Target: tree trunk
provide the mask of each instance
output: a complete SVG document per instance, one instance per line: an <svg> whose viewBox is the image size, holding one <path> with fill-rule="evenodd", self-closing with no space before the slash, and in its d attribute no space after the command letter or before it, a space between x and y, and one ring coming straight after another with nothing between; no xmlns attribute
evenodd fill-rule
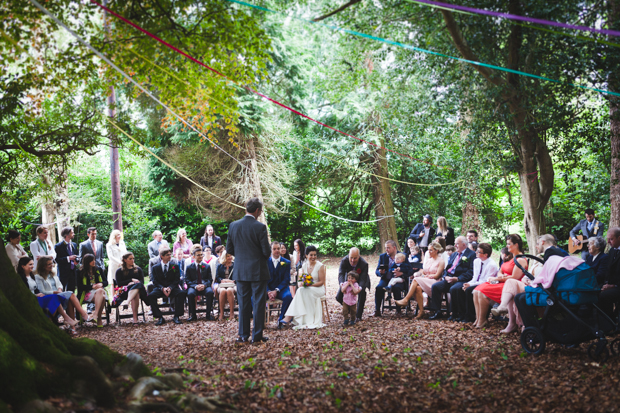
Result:
<svg viewBox="0 0 620 413"><path fill-rule="evenodd" d="M53 199L55 217L58 239L62 240L61 232L64 227L68 227L70 225L69 198L67 184L67 176L64 170L61 174L61 180L54 186L54 201Z"/></svg>
<svg viewBox="0 0 620 413"><path fill-rule="evenodd" d="M253 136L248 136L247 138L248 145L249 173L248 178L249 182L250 193L252 197L258 197L263 202L261 183L258 167L255 145ZM262 214L258 217L258 220L267 226L268 237L270 242L271 242L269 227L266 218L266 211L264 210Z"/></svg>
<svg viewBox="0 0 620 413"><path fill-rule="evenodd" d="M36 297L32 294L13 269L4 246L0 246L0 329L0 400L16 409L30 400L56 395L67 396L74 394L78 397L93 397L100 406L109 407L114 404L114 392L110 381L104 375L112 372L114 366L124 362L126 358L98 342L90 339L73 339L56 326L46 317L38 304Z"/></svg>
<svg viewBox="0 0 620 413"><path fill-rule="evenodd" d="M480 237L481 235L479 212L477 206L471 201L472 197L470 193L471 191L466 191L467 195L466 195L464 204L462 208L462 218L461 235L466 235L467 231L472 229L477 231Z"/></svg>
<svg viewBox="0 0 620 413"><path fill-rule="evenodd" d="M55 224L55 212L54 203L46 201L41 205L42 211L42 217L41 223L50 225L47 225L48 231L48 236L50 241L54 246L58 242L57 239L55 229L56 225Z"/></svg>
<svg viewBox="0 0 620 413"><path fill-rule="evenodd" d="M397 245L397 249L399 244L394 215L394 208L391 196L391 189L388 180L378 178L374 176L371 176L375 208L375 213L378 220L381 217L389 217L377 222L379 232L381 247L381 251L385 253L385 242L392 239ZM388 167L385 149L378 148L374 153L373 173L380 176L388 176ZM385 139L379 136L379 143L381 147L385 147Z"/></svg>
<svg viewBox="0 0 620 413"><path fill-rule="evenodd" d="M609 227L620 227L620 98L613 96L609 96L610 114L611 144L610 203L611 207ZM608 0L609 13L608 26L617 30L620 26L620 0ZM610 91L620 92L620 75L618 74L617 65L620 59L616 59L608 63L610 66L608 77L608 87ZM613 53L617 55L618 52L614 51Z"/></svg>

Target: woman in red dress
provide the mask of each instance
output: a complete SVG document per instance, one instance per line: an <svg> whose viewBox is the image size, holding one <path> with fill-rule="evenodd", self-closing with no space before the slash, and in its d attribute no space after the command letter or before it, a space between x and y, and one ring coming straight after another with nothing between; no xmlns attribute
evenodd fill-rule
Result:
<svg viewBox="0 0 620 413"><path fill-rule="evenodd" d="M478 286L474 291L473 296L477 319L473 326L481 329L487 322L488 312L491 301L500 303L503 288L506 280L511 279L521 280L524 275L522 271L515 265L513 257L523 253L523 239L517 234L509 234L506 239L506 248L502 250L504 262L501 267L496 277L489 278L488 281ZM527 260L519 257L518 262L525 268L527 268Z"/></svg>

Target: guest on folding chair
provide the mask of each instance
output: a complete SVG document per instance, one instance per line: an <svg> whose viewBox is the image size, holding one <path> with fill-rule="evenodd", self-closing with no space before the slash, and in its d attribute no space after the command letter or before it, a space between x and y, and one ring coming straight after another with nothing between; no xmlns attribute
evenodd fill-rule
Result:
<svg viewBox="0 0 620 413"><path fill-rule="evenodd" d="M282 306L279 319L279 325L292 301L293 299L289 289L290 277L290 261L281 256L281 244L278 242L272 242L271 247L272 253L268 260L268 267L270 274L270 279L267 285L267 290L268 300L272 300L277 299L282 300Z"/></svg>
<svg viewBox="0 0 620 413"><path fill-rule="evenodd" d="M93 254L87 253L82 257L80 270L78 271L77 294L80 303L94 303L95 307L95 312L97 323L97 327L103 327L101 317L106 303L108 299L105 289L108 285L107 278L103 273L103 269L97 266L96 258Z"/></svg>
<svg viewBox="0 0 620 413"><path fill-rule="evenodd" d="M161 263L154 266L152 270L153 272L153 281L155 288L148 296L154 318L160 319L154 324L158 326L163 325L165 321L159 307L158 298L171 298L175 306L173 321L176 324L182 324L179 318L184 314L184 305L186 294L179 286L180 280L180 271L178 262L171 260L172 256L172 252L168 247L160 249Z"/></svg>
<svg viewBox="0 0 620 413"><path fill-rule="evenodd" d="M196 312L196 300L197 296L204 296L206 300L206 320L213 320L211 315L214 295L212 284L213 278L211 272L211 267L203 259L204 257L203 248L198 244L192 247L194 262L187 267L185 275L185 282L187 286L187 293L189 309L189 316L187 320L189 322L193 321L197 319Z"/></svg>
<svg viewBox="0 0 620 413"><path fill-rule="evenodd" d="M144 276L142 269L135 264L135 259L133 253L127 252L122 257L122 262L121 267L116 272L115 278L116 282L116 290L114 294L112 306L117 306L121 303L126 300L131 303L134 324L139 323L138 317L139 299L148 304L148 300L146 290L143 284Z"/></svg>

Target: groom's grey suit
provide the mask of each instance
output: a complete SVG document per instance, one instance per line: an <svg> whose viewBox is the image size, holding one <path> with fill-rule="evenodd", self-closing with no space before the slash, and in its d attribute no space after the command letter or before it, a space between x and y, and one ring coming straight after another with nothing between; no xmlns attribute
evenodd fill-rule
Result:
<svg viewBox="0 0 620 413"><path fill-rule="evenodd" d="M254 325L252 339L255 341L263 339L263 333L267 292L267 285L270 278L270 273L267 265L267 261L271 253L266 226L258 221L253 216L247 215L245 217L230 224L228 232L226 252L235 256L233 278L237 285L237 295L239 306L239 337L248 340L250 333L250 319L253 311Z"/></svg>

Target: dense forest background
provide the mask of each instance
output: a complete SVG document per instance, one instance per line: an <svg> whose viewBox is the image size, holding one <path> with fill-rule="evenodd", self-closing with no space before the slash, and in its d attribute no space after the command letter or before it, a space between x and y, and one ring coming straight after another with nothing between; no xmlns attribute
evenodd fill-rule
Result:
<svg viewBox="0 0 620 413"><path fill-rule="evenodd" d="M85 240L87 227L96 226L102 240L112 231L109 161L109 137L119 144L124 237L140 266L146 266L146 245L157 228L172 242L179 228L186 228L190 239L198 241L208 223L225 239L228 223L242 214L219 197L241 204L260 187L272 239L286 242L290 249L295 238L318 246L321 253L343 255L354 244L367 253L381 250L382 239L395 237L401 246L423 214L443 215L458 234L474 227L498 249L506 233L517 232L526 237L522 189L526 160L514 137L536 132L534 140L548 149L552 165L548 202L539 203L544 228L564 241L587 207L594 208L600 221L610 221L610 102L606 94L494 71L490 79L502 79L506 84L494 84L472 65L352 35L301 19L318 21L454 56L461 52L448 30L453 19L481 61L555 79L606 89L618 48L559 31L553 33L486 17L455 13L449 16L437 9L410 2L392 1L358 2L323 20L333 3L318 0L298 2L253 2L276 12L272 13L225 1L199 2L213 13L197 23L198 14L166 8L161 14L177 19L178 26L205 25L204 32L178 29L166 35L191 52L204 45L203 59L229 74L238 86L230 84L115 21L105 41L99 10L58 6L66 15L89 16L92 26L83 27L83 34L128 73L191 122L196 131L183 126L159 105L100 61L80 70L80 86L68 91L68 77L57 69L58 84L53 95L39 97L39 129L72 118L66 102L95 109L88 142L61 161L40 162L27 154L17 158L10 179L2 180L1 234L12 228L22 231L24 247L33 239L37 223L45 221L41 206L58 204L76 230L76 241ZM508 6L541 18L578 20L587 25L607 15L606 4L533 1L526 5L511 1ZM169 169L103 119L107 84L116 85L118 125L203 188ZM3 139L31 134L28 107L3 105ZM384 151L304 119L248 92L247 85L301 112L342 131L405 155ZM53 27L58 40L58 68L71 67L72 39L58 27ZM524 129L515 128L508 89L518 90L518 106L526 112ZM394 214L393 220L361 224L340 220L319 212L301 201L334 215L359 222ZM2 80L7 85L30 78L30 71L13 70ZM206 136L241 161L239 165L208 142ZM167 27L159 20L141 22L152 30ZM111 2L113 9L131 15L131 6ZM538 160L540 188L544 189L543 160ZM206 30L214 29L217 46L211 46ZM477 1L475 7L493 8L492 2ZM7 66L14 69L18 61L6 61ZM34 11L22 17L33 20Z"/></svg>

